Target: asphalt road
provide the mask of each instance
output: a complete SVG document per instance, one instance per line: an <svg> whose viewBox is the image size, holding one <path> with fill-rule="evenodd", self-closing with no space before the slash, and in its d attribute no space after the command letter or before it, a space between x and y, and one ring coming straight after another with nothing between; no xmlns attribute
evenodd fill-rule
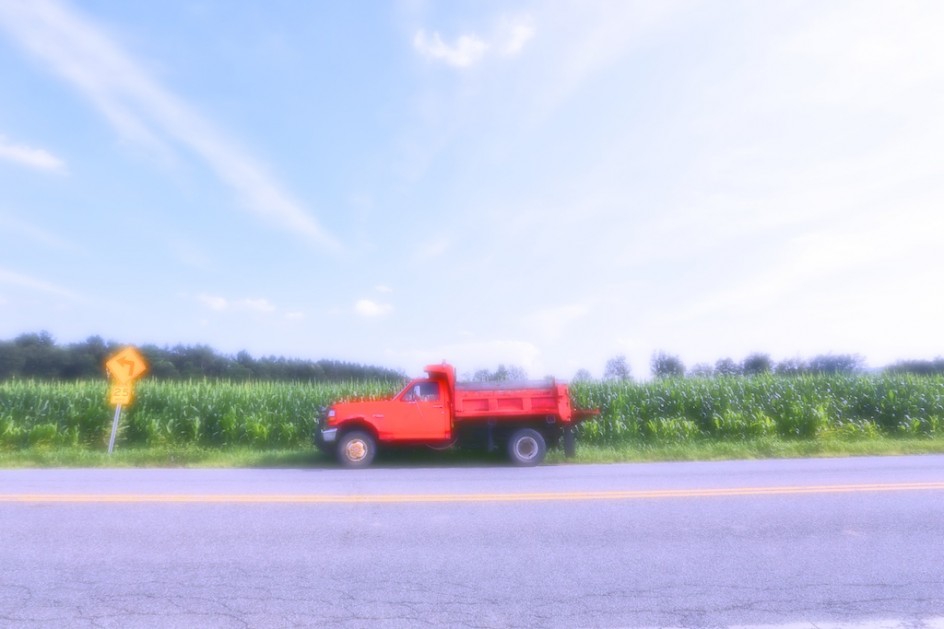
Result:
<svg viewBox="0 0 944 629"><path fill-rule="evenodd" d="M944 456L632 465L560 465L529 469L468 467L273 470L0 470L0 627L419 627L630 627L775 625L797 627L944 627Z"/></svg>

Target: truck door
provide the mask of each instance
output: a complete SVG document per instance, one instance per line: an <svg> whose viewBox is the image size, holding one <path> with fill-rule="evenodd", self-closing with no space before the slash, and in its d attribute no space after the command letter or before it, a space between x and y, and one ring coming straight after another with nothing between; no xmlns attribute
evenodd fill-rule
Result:
<svg viewBox="0 0 944 629"><path fill-rule="evenodd" d="M399 418L398 425L394 429L398 438L409 440L444 440L449 438L451 434L451 420L442 382L433 380L417 382L407 394L402 397L403 411Z"/></svg>

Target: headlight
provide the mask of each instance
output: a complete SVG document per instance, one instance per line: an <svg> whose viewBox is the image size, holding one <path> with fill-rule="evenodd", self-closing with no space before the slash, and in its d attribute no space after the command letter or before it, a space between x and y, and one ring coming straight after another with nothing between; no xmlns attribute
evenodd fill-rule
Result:
<svg viewBox="0 0 944 629"><path fill-rule="evenodd" d="M335 417L336 413L334 409L330 409L327 414L328 419L329 418L331 418Z"/></svg>

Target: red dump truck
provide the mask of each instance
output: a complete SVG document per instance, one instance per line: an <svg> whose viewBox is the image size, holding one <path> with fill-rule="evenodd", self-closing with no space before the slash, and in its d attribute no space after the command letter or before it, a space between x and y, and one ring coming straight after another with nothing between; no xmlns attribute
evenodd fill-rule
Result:
<svg viewBox="0 0 944 629"><path fill-rule="evenodd" d="M574 426L580 421L596 415L598 411L576 410L572 406L567 385L553 381L518 383L457 383L454 368L448 364L426 366L427 377L412 380L390 400L345 402L333 404L319 418L314 441L323 452L335 454L342 465L356 468L370 465L379 447L387 445L426 445L434 447L460 446L493 450L504 448L513 463L522 466L535 466L544 459L548 445L555 446L563 439L565 456L573 456L575 449Z"/></svg>

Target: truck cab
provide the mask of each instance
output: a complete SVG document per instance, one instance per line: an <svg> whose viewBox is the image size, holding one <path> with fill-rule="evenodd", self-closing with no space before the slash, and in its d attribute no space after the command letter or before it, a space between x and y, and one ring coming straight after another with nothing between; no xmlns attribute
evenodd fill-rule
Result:
<svg viewBox="0 0 944 629"><path fill-rule="evenodd" d="M428 377L411 380L399 393L389 400L342 402L332 405L328 411L321 432L321 441L328 449L335 443L343 458L345 445L340 442L344 435L353 432L360 433L352 446L356 451L351 454L359 454L362 449L373 450L372 444L367 443L365 438L369 438L376 442L406 444L448 443L451 439L453 426L452 395L455 379L453 367L447 365L427 367Z"/></svg>

